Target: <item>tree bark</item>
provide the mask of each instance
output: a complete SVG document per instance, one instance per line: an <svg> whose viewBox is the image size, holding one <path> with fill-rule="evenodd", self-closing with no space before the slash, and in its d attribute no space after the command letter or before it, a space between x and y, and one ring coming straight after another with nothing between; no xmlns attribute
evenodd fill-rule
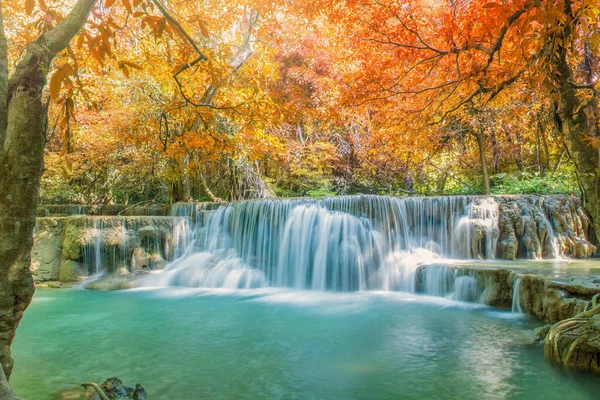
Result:
<svg viewBox="0 0 600 400"><path fill-rule="evenodd" d="M23 313L29 304L34 292L33 280L29 268L40 182L42 173L45 141L46 110L42 103L42 93L46 83L46 76L53 58L62 51L83 26L96 0L78 0L69 14L54 28L29 45L26 53L7 82L2 80L4 67L0 64L0 88L7 88L5 111L6 118L0 122L0 127L5 126L6 130L0 137L0 209L0 294L0 362L8 381L12 372L13 364L10 348ZM0 51L4 51L2 47L3 30L0 36Z"/></svg>
<svg viewBox="0 0 600 400"><path fill-rule="evenodd" d="M549 45L555 45L557 49L553 54L551 61L555 69L557 99L556 100L556 115L555 122L562 133L568 156L574 161L577 174L577 178L581 189L585 206L592 218L595 231L600 233L599 202L599 181L598 168L600 159L597 148L586 143L585 139L595 135L595 127L591 127L585 113L584 106L577 94L577 90L573 83L573 73L568 62L569 49L566 47L567 39L571 34L571 25L574 19L571 8L571 2L567 0L565 4L565 12L567 18L561 39Z"/></svg>
<svg viewBox="0 0 600 400"><path fill-rule="evenodd" d="M487 161L485 155L485 146L483 133L481 130L478 132L472 132L475 137L477 141L480 159L480 163L482 175L482 179L484 188L484 194L487 195L491 194L489 179L488 172Z"/></svg>

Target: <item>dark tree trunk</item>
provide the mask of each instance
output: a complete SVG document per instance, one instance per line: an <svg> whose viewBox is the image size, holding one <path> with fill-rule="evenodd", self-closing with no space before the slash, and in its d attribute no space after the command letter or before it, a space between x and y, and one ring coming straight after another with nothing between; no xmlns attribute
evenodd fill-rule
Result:
<svg viewBox="0 0 600 400"><path fill-rule="evenodd" d="M600 158L596 147L587 145L585 139L596 135L596 126L590 126L590 121L586 116L584 105L578 96L578 91L587 89L575 87L573 73L567 59L570 50L561 43L567 43L567 39L571 34L571 26L574 20L571 7L571 2L567 0L565 4L565 13L567 17L562 37L553 39L559 44L552 43L548 45L556 45L556 49L551 59L555 71L556 87L556 92L558 96L556 100L556 116L555 121L559 130L562 134L567 153L574 163L576 169L577 177L582 193L585 205L593 220L595 231L600 233L599 202L599 181L598 170Z"/></svg>
<svg viewBox="0 0 600 400"><path fill-rule="evenodd" d="M14 366L10 348L18 325L34 293L33 279L29 267L40 181L43 170L43 163L47 114L42 102L42 94L46 81L46 75L52 60L80 30L96 0L79 0L67 17L53 29L45 33L37 40L29 45L26 53L17 66L13 75L8 79L5 67L6 53L6 42L2 25L0 25L0 71L0 178L0 244L0 363L8 380Z"/></svg>
<svg viewBox="0 0 600 400"><path fill-rule="evenodd" d="M480 158L480 162L484 192L485 195L489 195L491 193L488 172L487 161L485 155L485 143L484 134L482 130L478 132L471 131L475 137L477 141L478 149Z"/></svg>

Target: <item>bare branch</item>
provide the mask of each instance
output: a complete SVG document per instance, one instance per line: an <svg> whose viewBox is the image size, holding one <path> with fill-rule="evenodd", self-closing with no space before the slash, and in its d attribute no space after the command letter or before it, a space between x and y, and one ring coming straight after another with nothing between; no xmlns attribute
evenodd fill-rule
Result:
<svg viewBox="0 0 600 400"><path fill-rule="evenodd" d="M166 9L159 0L151 0L156 5L159 10L172 25L187 39L189 43L194 49L198 54L200 60L196 61L196 63L201 60L209 60L202 52L191 36L189 35L181 25Z"/></svg>

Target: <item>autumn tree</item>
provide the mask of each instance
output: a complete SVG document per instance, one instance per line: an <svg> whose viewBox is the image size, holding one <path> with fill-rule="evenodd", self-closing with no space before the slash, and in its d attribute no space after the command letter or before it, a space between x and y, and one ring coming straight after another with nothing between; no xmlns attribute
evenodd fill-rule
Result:
<svg viewBox="0 0 600 400"><path fill-rule="evenodd" d="M57 24L47 29L36 39L28 44L25 54L9 76L8 57L9 48L2 17L0 13L0 121L0 191L0 234L3 238L0 244L0 362L5 375L9 378L13 367L10 349L18 323L31 300L34 290L29 266L40 180L43 169L43 159L45 142L46 108L42 96L52 61L68 44L84 25L96 0L78 0L69 13ZM32 1L25 1L25 8L33 7ZM2 12L6 12L5 6L8 2L1 2Z"/></svg>
<svg viewBox="0 0 600 400"><path fill-rule="evenodd" d="M499 2L459 1L444 2L432 1L399 3L387 0L349 2L353 10L336 10L337 15L356 27L353 56L346 61L362 67L358 72L350 71L344 81L354 83L347 104L370 103L399 135L435 137L436 133L452 117L475 129L474 136L483 138L472 123L472 118L486 109L497 108L512 102L530 103L527 97L536 92L544 110L554 109L554 121L567 152L576 166L577 175L587 207L599 229L598 206L598 151L594 145L597 132L597 118L598 62L600 39L598 3L590 0L533 1L517 0ZM501 126L505 116L499 116L496 125Z"/></svg>

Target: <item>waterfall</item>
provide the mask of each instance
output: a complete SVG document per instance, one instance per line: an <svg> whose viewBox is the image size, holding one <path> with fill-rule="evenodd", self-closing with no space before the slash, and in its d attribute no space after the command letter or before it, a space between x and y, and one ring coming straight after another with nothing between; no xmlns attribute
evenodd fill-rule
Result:
<svg viewBox="0 0 600 400"><path fill-rule="evenodd" d="M513 283L512 305L511 309L512 313L522 313L522 309L520 304L521 280L519 277L516 277Z"/></svg>
<svg viewBox="0 0 600 400"><path fill-rule="evenodd" d="M163 273L147 278L143 284L151 286L172 286L246 288L270 286L333 291L379 290L421 291L435 295L451 296L458 299L474 298L480 289L473 277L456 277L454 270L429 269L424 288L417 285L419 267L444 259L494 258L498 233L498 205L493 198L473 196L418 198L399 198L384 196L361 195L313 199L274 199L245 201L223 204L190 203L175 205L172 210L173 216L186 217L187 224L173 229L178 249L175 253L176 260L168 265Z"/></svg>

